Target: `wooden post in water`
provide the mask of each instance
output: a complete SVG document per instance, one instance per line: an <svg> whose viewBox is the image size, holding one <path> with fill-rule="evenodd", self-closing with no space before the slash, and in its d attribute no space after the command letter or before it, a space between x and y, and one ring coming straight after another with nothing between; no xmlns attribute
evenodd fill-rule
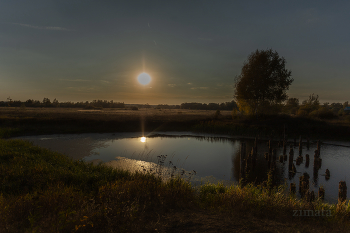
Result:
<svg viewBox="0 0 350 233"><path fill-rule="evenodd" d="M314 159L314 168L316 169L320 169L322 164L322 159L320 157L319 151L317 150L315 150Z"/></svg>
<svg viewBox="0 0 350 233"><path fill-rule="evenodd" d="M305 167L309 167L309 163L310 159L309 158L309 154L304 155L306 156L306 160Z"/></svg>
<svg viewBox="0 0 350 233"><path fill-rule="evenodd" d="M246 145L243 141L241 144L240 159L240 180L243 180L244 182L245 176L245 165L246 167L245 161L246 149Z"/></svg>
<svg viewBox="0 0 350 233"><path fill-rule="evenodd" d="M304 173L303 176L299 177L299 192L301 196L301 197L305 197L304 196L309 189L309 175L306 173Z"/></svg>
<svg viewBox="0 0 350 233"><path fill-rule="evenodd" d="M296 193L296 184L294 183L290 183L290 194L292 195Z"/></svg>
<svg viewBox="0 0 350 233"><path fill-rule="evenodd" d="M276 153L276 149L273 149L272 152L272 159L270 160L272 160L270 164L270 169L274 170L276 167L276 156L277 158Z"/></svg>
<svg viewBox="0 0 350 233"><path fill-rule="evenodd" d="M253 162L252 167L253 165L253 170L255 168L257 156L257 152L258 148L257 143L258 145L258 141L257 137L255 137L254 146L253 151L254 149L253 153L254 152L252 157L253 161L251 162Z"/></svg>
<svg viewBox="0 0 350 233"><path fill-rule="evenodd" d="M269 150L268 153L268 169L272 168L271 167L271 162L273 159L272 153L272 149L271 140L269 140L268 145L269 148L267 149Z"/></svg>
<svg viewBox="0 0 350 233"><path fill-rule="evenodd" d="M284 155L280 155L279 158L279 162L282 163L284 162Z"/></svg>
<svg viewBox="0 0 350 233"><path fill-rule="evenodd" d="M302 138L300 135L299 142L299 156L303 155L302 154Z"/></svg>
<svg viewBox="0 0 350 233"><path fill-rule="evenodd" d="M318 198L322 200L324 200L325 193L325 189L322 187L320 187L318 193Z"/></svg>
<svg viewBox="0 0 350 233"><path fill-rule="evenodd" d="M346 201L347 195L347 189L346 182L344 181L340 181L339 183L339 187L338 202L342 202Z"/></svg>
<svg viewBox="0 0 350 233"><path fill-rule="evenodd" d="M330 179L330 172L327 168L325 174L325 178L326 180Z"/></svg>
<svg viewBox="0 0 350 233"><path fill-rule="evenodd" d="M313 202L315 200L315 196L314 191L307 190L305 194L306 198L306 201L309 202Z"/></svg>
<svg viewBox="0 0 350 233"><path fill-rule="evenodd" d="M318 183L318 177L319 179L318 174L318 170L319 170L316 166L315 168L315 164L314 163L313 172L313 182L316 186Z"/></svg>
<svg viewBox="0 0 350 233"><path fill-rule="evenodd" d="M293 148L290 148L289 157L289 164L288 162L289 171L292 171L293 158L294 154Z"/></svg>
<svg viewBox="0 0 350 233"><path fill-rule="evenodd" d="M321 143L319 139L317 142L317 145L318 157L320 157L320 145Z"/></svg>

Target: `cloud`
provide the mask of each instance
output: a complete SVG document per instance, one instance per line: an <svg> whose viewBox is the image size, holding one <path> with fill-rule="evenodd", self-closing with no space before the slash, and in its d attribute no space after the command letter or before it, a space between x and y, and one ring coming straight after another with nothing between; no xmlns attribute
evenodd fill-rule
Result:
<svg viewBox="0 0 350 233"><path fill-rule="evenodd" d="M68 89L72 91L79 92L88 92L99 91L100 89L99 87L93 86L83 86L79 87L65 87Z"/></svg>
<svg viewBox="0 0 350 233"><path fill-rule="evenodd" d="M16 23L11 23L14 25L19 25L23 27L34 28L32 29L47 30L51 30L66 31L73 31L71 30L66 28L60 27L56 27L48 26L50 27L44 26L46 27L40 26L38 26L26 24Z"/></svg>
<svg viewBox="0 0 350 233"><path fill-rule="evenodd" d="M208 41L212 41L212 39L210 38L198 38L198 40Z"/></svg>
<svg viewBox="0 0 350 233"><path fill-rule="evenodd" d="M76 79L72 80L68 79L59 79L60 81L64 81L79 82L90 82L91 80Z"/></svg>
<svg viewBox="0 0 350 233"><path fill-rule="evenodd" d="M198 89L202 90L206 90L210 88L208 87L193 87L190 89L194 90Z"/></svg>
<svg viewBox="0 0 350 233"><path fill-rule="evenodd" d="M192 85L192 83L187 83L188 85Z"/></svg>
<svg viewBox="0 0 350 233"><path fill-rule="evenodd" d="M175 84L168 84L169 87L175 87L177 85Z"/></svg>

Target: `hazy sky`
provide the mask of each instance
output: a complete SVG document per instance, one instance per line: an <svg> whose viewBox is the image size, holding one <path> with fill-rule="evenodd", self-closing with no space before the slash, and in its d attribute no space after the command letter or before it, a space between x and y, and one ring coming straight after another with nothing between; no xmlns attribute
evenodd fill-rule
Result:
<svg viewBox="0 0 350 233"><path fill-rule="evenodd" d="M311 93L319 94L321 102L343 102L350 99L350 1L289 1L277 0L237 1L233 0L221 1L151 1L103 1L75 0L65 1L35 0L29 1L15 0L1 0L0 5L0 101L10 97L15 100L37 99L41 101L45 97L62 101L82 101L98 99L129 103L170 104L179 104L183 102L221 103L232 100L234 92L234 77L239 74L248 55L258 49L274 49L287 60L286 68L291 70L294 80L288 92L289 96L305 100ZM151 75L153 81L145 87L137 83L137 76L144 71Z"/></svg>

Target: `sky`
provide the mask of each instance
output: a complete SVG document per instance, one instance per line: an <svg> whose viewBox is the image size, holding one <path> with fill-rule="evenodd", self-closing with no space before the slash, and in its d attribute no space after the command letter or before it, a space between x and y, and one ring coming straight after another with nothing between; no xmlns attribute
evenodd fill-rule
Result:
<svg viewBox="0 0 350 233"><path fill-rule="evenodd" d="M350 1L309 1L259 0L175 1L146 0L140 1L73 0L68 1L34 0L30 1L16 0L1 0L0 5L0 101L4 101L8 98L24 101L28 99L43 100L43 98L56 99L61 102L72 101L112 100L116 102L151 104L180 104L184 102L217 103L227 102L233 100L234 90L234 77L240 74L243 64L251 53L257 50L273 49L286 60L286 68L292 71L294 81L287 92L289 97L299 98L301 102L313 93L318 94L320 102L344 102L350 100L350 30ZM147 85L141 85L136 79L141 72L147 72L153 80Z"/></svg>

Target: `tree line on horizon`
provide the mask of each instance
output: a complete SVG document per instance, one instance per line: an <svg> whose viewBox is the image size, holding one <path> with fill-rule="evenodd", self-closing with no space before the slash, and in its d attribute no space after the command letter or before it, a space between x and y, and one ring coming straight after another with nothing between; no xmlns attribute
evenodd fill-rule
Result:
<svg viewBox="0 0 350 233"><path fill-rule="evenodd" d="M3 101L0 101L0 106L3 107L7 106L12 107L45 107L49 108L52 107L73 108L83 108L87 109L102 108L125 108L125 106L124 102L115 102L112 100L109 101L105 100L94 100L89 102L89 101L74 102L70 101L64 102L59 102L56 98L52 101L48 98L43 98L43 101L29 99L23 102L18 100L13 100L9 97L7 102Z"/></svg>
<svg viewBox="0 0 350 233"><path fill-rule="evenodd" d="M348 101L341 103L327 103L320 104L318 95L311 94L308 98L300 103L299 98L289 98L284 102L272 105L270 104L261 112L264 114L277 114L281 113L302 116L310 116L322 118L331 118L337 115L341 115L345 114L344 108L349 107ZM8 102L0 101L0 107L41 107L51 108L53 107L70 108L99 109L106 108L127 108L127 104L123 102L118 102L103 100L99 100L75 102L67 101L69 102L59 102L56 98L52 101L48 98L44 98L43 101L29 99L24 102L8 98ZM228 102L220 103L208 103L210 104L193 102L189 103L185 102L180 105L176 105L160 104L152 107L150 104L142 104L134 105L140 108L171 109L180 109L203 110L226 110L233 111L233 115L240 115L249 114L240 108L239 104L234 100Z"/></svg>
<svg viewBox="0 0 350 233"><path fill-rule="evenodd" d="M6 102L4 101L0 101L0 107L42 107L51 108L51 107L74 108L94 109L111 108L127 108L127 104L123 102L115 102L112 100L94 100L90 102L89 101L73 102L70 101L66 102L60 102L55 98L52 102L49 98L45 98L41 101L37 100L29 99L23 102L18 100L13 100L9 97ZM153 107L148 104L140 104L130 105L140 108L145 108L168 109L182 109L205 110L231 110L238 107L236 103L233 99L231 102L220 103L211 103L207 104L194 102L190 103L185 102L180 105L176 105L160 104Z"/></svg>

